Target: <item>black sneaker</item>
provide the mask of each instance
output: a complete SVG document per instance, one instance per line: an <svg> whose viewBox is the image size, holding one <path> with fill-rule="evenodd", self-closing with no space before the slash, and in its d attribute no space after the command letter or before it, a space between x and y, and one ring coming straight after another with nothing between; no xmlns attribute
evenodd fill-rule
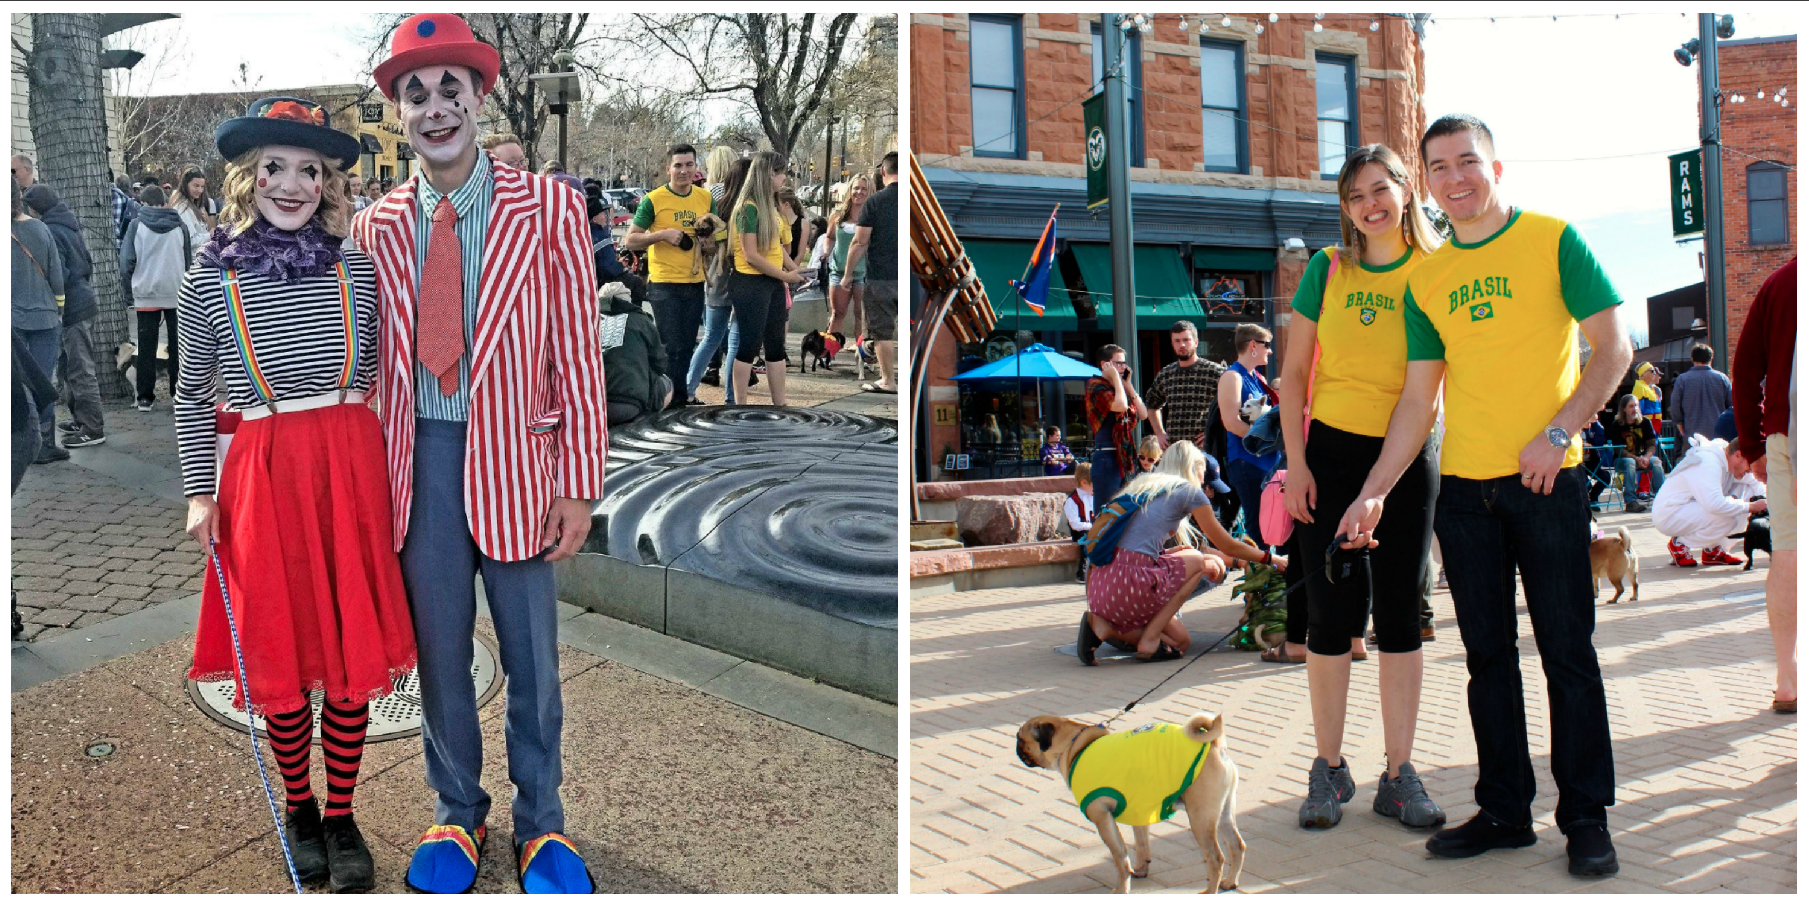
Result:
<svg viewBox="0 0 1809 904"><path fill-rule="evenodd" d="M1472 857L1496 848L1521 848L1531 846L1537 842L1532 827L1515 827L1495 819L1484 812L1480 811L1463 825L1437 832L1427 840L1426 849L1435 856L1455 859Z"/></svg>
<svg viewBox="0 0 1809 904"><path fill-rule="evenodd" d="M154 404L153 400L143 399L138 399L135 403L136 410L143 412L153 412Z"/></svg>
<svg viewBox="0 0 1809 904"><path fill-rule="evenodd" d="M374 888L374 867L371 854L352 816L348 815L327 817L321 820L325 840L326 856L329 866L333 890L337 893L363 892Z"/></svg>
<svg viewBox="0 0 1809 904"><path fill-rule="evenodd" d="M704 385L717 386L721 386L721 373L719 369L713 367L706 370L699 381Z"/></svg>
<svg viewBox="0 0 1809 904"><path fill-rule="evenodd" d="M57 426L60 431L64 433L73 433L77 432L81 429L78 424L71 422L59 422Z"/></svg>
<svg viewBox="0 0 1809 904"><path fill-rule="evenodd" d="M320 883L329 877L328 857L323 835L322 822L316 801L311 798L305 804L289 810L285 820L285 833L298 878L304 883Z"/></svg>
<svg viewBox="0 0 1809 904"><path fill-rule="evenodd" d="M1606 876L1618 873L1617 856L1604 823L1595 821L1578 821L1563 829L1567 837L1567 850L1570 874L1576 876Z"/></svg>
<svg viewBox="0 0 1809 904"><path fill-rule="evenodd" d="M61 447L53 444L47 448L42 449L34 460L34 464L41 465L69 460L70 454Z"/></svg>
<svg viewBox="0 0 1809 904"><path fill-rule="evenodd" d="M106 443L106 437L101 434L95 434L84 431L78 431L65 437L63 441L64 448L79 448Z"/></svg>

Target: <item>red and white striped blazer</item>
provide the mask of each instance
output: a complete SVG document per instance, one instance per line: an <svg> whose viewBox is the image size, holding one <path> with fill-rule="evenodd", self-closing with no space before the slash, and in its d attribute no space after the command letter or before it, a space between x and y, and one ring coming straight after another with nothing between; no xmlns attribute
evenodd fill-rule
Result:
<svg viewBox="0 0 1809 904"><path fill-rule="evenodd" d="M576 192L542 177L493 163L494 193L484 244L476 334L471 338L472 378L465 471L465 507L472 535L483 554L500 561L522 561L543 551L544 520L555 497L598 499L603 496L607 435L606 399L594 267L583 200ZM378 395L386 447L392 500L395 548L400 551L408 532L413 487L415 330L416 312L416 176L355 216L351 232L360 249L375 262L380 306Z"/></svg>

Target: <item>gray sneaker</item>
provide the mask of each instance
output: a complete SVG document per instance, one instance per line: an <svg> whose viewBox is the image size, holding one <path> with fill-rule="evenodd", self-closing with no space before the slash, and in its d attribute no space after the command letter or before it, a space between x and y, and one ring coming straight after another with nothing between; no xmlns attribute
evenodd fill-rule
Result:
<svg viewBox="0 0 1809 904"><path fill-rule="evenodd" d="M1380 779L1374 806L1374 811L1385 816L1399 818L1404 825L1416 828L1426 828L1446 823L1446 816L1442 809L1430 799L1411 763L1402 763L1398 777L1391 781L1384 770Z"/></svg>
<svg viewBox="0 0 1809 904"><path fill-rule="evenodd" d="M1354 794L1355 788L1347 760L1342 760L1340 767L1332 768L1324 758L1315 758L1309 773L1307 798L1299 810L1300 825L1304 828L1331 828L1341 821L1341 803L1350 801Z"/></svg>

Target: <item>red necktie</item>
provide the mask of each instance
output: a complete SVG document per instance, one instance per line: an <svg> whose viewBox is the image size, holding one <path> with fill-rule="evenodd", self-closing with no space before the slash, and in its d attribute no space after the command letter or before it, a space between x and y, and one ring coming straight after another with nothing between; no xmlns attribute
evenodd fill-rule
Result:
<svg viewBox="0 0 1809 904"><path fill-rule="evenodd" d="M440 390L444 396L453 396L459 388L459 361L465 350L463 303L463 271L461 246L455 230L457 215L449 199L443 196L433 212L430 238L420 285L417 336L417 359L439 378Z"/></svg>

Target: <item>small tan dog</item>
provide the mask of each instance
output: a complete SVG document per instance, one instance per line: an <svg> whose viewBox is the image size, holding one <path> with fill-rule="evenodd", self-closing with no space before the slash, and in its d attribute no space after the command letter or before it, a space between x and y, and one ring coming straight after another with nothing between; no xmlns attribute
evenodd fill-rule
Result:
<svg viewBox="0 0 1809 904"><path fill-rule="evenodd" d="M1600 581L1605 577L1614 587L1616 592L1613 598L1607 602L1611 605L1618 603L1625 591L1623 581L1629 579L1632 587L1631 600L1637 600L1639 591L1638 558L1633 549L1633 541L1629 531L1623 526L1617 526L1604 537L1591 541L1589 548L1592 578L1592 598L1600 599Z"/></svg>
<svg viewBox="0 0 1809 904"><path fill-rule="evenodd" d="M1246 848L1235 822L1235 794L1239 774L1223 744L1223 717L1199 712L1182 725L1158 723L1121 733L1059 716L1037 716L1022 724L1018 733L1017 754L1028 767L1053 769L1068 782L1083 812L1096 826L1118 872L1117 893L1130 893L1130 879L1148 877L1151 858L1149 825L1172 817L1176 804L1187 810L1191 830L1209 869L1208 891L1236 889ZM1115 821L1133 825L1137 860L1133 866ZM1229 828L1229 858L1219 844L1220 820Z"/></svg>
<svg viewBox="0 0 1809 904"><path fill-rule="evenodd" d="M726 248L728 232L726 223L714 213L705 213L697 218L693 228L696 237L687 236L698 252L692 256L691 276L703 275L713 284L726 272L728 256L721 253Z"/></svg>

